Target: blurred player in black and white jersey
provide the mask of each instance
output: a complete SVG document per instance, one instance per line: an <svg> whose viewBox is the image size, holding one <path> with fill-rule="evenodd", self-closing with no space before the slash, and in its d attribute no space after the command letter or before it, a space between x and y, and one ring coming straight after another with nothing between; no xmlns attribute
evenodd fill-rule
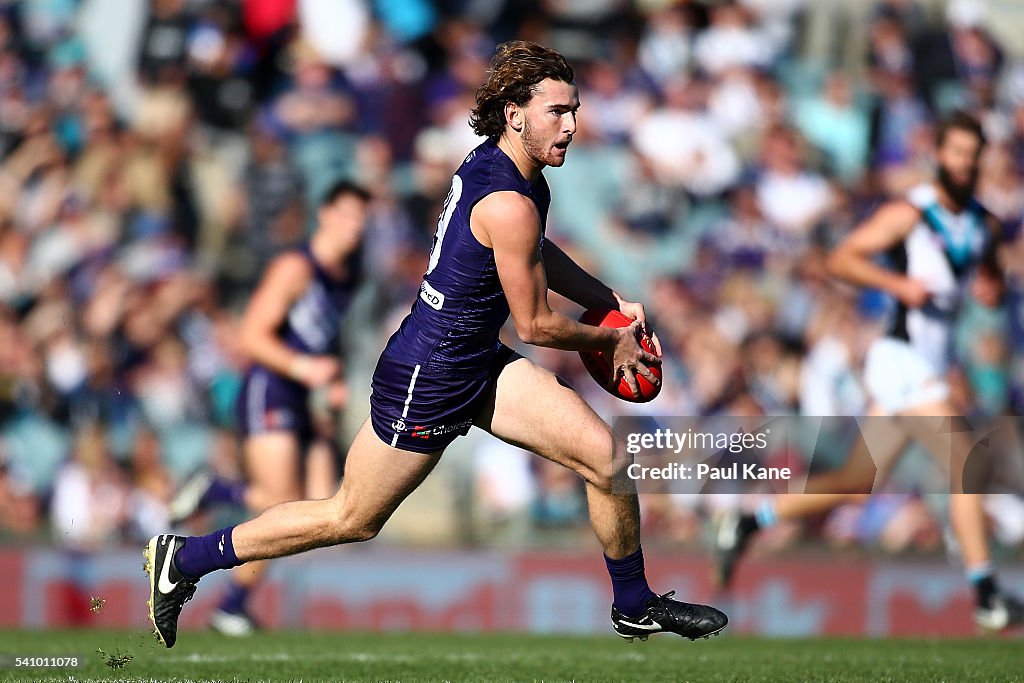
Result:
<svg viewBox="0 0 1024 683"><path fill-rule="evenodd" d="M1024 610L1018 599L1000 592L990 560L982 495L962 493L964 466L972 446L963 432L939 429L941 421L921 418L957 415L946 379L954 354L954 325L962 303L969 292L981 305L996 307L1003 296L1003 279L998 257L1002 226L974 196L985 139L979 121L960 111L943 120L936 135L936 180L914 187L905 197L886 203L848 236L830 257L830 271L850 284L888 292L897 302L888 333L872 343L865 358L864 381L870 400L869 413L880 418L862 424L863 440L858 445L870 450L849 458L841 470L809 478L805 494L781 495L763 504L755 514L724 516L715 534L719 580L728 585L739 557L756 531L784 519L796 519L824 512L871 489L876 477L884 478L910 439L920 441L951 473L950 521L976 598L975 623L984 629L1001 630L1024 620ZM1010 476L1020 480L1020 453L1006 453ZM876 263L874 257L887 254L891 265L888 269ZM916 419L885 420L881 416Z"/></svg>

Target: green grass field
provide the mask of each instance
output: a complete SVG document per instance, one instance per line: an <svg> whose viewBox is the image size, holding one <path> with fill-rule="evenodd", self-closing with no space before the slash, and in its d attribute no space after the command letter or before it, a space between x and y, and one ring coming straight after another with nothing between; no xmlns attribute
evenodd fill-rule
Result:
<svg viewBox="0 0 1024 683"><path fill-rule="evenodd" d="M4 669L0 675L2 681L304 681L403 681L709 681L819 682L836 681L1024 681L1024 644L1018 639L938 640L880 640L844 639L776 640L728 636L694 643L670 636L655 637L646 643L626 644L614 636L591 637L446 634L359 634L324 632L265 633L246 640L232 640L208 633L186 632L173 650L164 650L143 631L70 631L52 632L0 631L0 655L79 655L85 664L75 669ZM109 655L131 655L132 660L118 669L109 668L97 648Z"/></svg>

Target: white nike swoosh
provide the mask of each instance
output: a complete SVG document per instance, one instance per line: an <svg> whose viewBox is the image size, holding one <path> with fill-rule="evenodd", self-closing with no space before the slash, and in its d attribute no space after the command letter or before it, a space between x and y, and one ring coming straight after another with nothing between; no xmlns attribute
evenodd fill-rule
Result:
<svg viewBox="0 0 1024 683"><path fill-rule="evenodd" d="M639 624L626 621L620 618L618 624L643 630L653 631L662 629L662 626L657 622L653 620L653 624Z"/></svg>
<svg viewBox="0 0 1024 683"><path fill-rule="evenodd" d="M171 547L166 554L158 581L158 590L162 593L167 594L172 592L178 584L178 582L171 583L169 577L169 572L172 560L173 548L173 537L170 541Z"/></svg>

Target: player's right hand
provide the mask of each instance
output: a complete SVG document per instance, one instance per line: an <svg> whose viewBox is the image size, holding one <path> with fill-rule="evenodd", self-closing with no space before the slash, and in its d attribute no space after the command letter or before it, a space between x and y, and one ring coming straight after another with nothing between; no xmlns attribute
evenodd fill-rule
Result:
<svg viewBox="0 0 1024 683"><path fill-rule="evenodd" d="M300 370L296 379L311 388L321 387L328 384L341 375L341 365L339 361L331 356L321 355L304 356L304 362L298 366Z"/></svg>
<svg viewBox="0 0 1024 683"><path fill-rule="evenodd" d="M621 377L625 379L634 396L639 396L640 392L636 379L636 375L642 375L653 385L657 386L660 382L649 369L649 365L658 365L661 361L657 356L644 350L639 341L639 336L642 331L640 321L636 320L628 326L616 329L616 342L612 354L612 365L613 371L610 380L610 386L616 385Z"/></svg>
<svg viewBox="0 0 1024 683"><path fill-rule="evenodd" d="M656 334L651 331L646 321L645 307L640 303L625 301L617 293L612 292L619 306L619 311L628 317L639 322L642 333L648 334L655 348L655 356L662 357L662 350L660 342Z"/></svg>
<svg viewBox="0 0 1024 683"><path fill-rule="evenodd" d="M894 295L905 306L910 309L917 309L922 307L928 302L932 295L925 283L919 280L908 277L902 279L902 281Z"/></svg>

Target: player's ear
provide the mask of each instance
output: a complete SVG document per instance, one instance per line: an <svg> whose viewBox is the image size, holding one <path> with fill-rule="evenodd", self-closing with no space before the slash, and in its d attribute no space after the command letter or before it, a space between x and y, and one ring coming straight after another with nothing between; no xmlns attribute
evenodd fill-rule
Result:
<svg viewBox="0 0 1024 683"><path fill-rule="evenodd" d="M506 102L504 111L507 125L511 126L517 133L522 131L523 125L523 113L521 108L513 102Z"/></svg>

